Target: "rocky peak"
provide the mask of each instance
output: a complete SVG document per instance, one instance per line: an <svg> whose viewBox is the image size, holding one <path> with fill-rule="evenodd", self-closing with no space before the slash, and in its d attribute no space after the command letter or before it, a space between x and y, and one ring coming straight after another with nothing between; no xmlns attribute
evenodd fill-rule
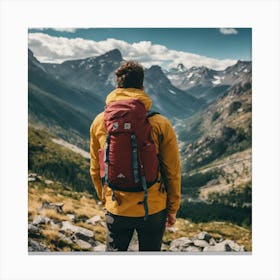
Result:
<svg viewBox="0 0 280 280"><path fill-rule="evenodd" d="M117 61L121 61L123 60L121 52L117 49L114 49L100 56L99 57L99 58L109 60Z"/></svg>
<svg viewBox="0 0 280 280"><path fill-rule="evenodd" d="M177 71L182 72L186 71L187 70L185 66L183 65L185 64L179 63L177 66Z"/></svg>

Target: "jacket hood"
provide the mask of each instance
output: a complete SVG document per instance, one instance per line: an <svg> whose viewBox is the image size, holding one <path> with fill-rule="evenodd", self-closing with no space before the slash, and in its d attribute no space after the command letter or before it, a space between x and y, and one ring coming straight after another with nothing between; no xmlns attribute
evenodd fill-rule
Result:
<svg viewBox="0 0 280 280"><path fill-rule="evenodd" d="M136 99L140 101L144 104L147 111L149 111L150 110L152 105L152 101L150 97L142 90L134 88L118 88L114 90L107 96L106 101L106 103L107 105L113 102L123 100L132 99Z"/></svg>

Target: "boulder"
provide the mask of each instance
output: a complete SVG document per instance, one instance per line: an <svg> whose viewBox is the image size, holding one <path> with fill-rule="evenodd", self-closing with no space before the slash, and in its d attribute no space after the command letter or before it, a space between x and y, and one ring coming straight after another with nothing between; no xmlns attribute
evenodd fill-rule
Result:
<svg viewBox="0 0 280 280"><path fill-rule="evenodd" d="M100 224L101 226L106 227L107 227L106 222L102 221Z"/></svg>
<svg viewBox="0 0 280 280"><path fill-rule="evenodd" d="M226 244L230 247L231 251L240 252L245 251L244 246L241 246L234 242L235 241L230 240L227 240L223 241L227 243Z"/></svg>
<svg viewBox="0 0 280 280"><path fill-rule="evenodd" d="M45 216L39 215L37 216L33 219L33 220L32 224L35 225L45 224L49 224L51 220L49 220L51 219Z"/></svg>
<svg viewBox="0 0 280 280"><path fill-rule="evenodd" d="M54 184L55 183L51 180L45 180L45 182L44 180L45 184L50 185L50 184Z"/></svg>
<svg viewBox="0 0 280 280"><path fill-rule="evenodd" d="M203 240L196 239L198 240L194 240L193 242L195 246L203 248L206 247L210 246L210 245L207 241Z"/></svg>
<svg viewBox="0 0 280 280"><path fill-rule="evenodd" d="M28 178L28 182L35 182L36 180L36 178L30 177L32 178Z"/></svg>
<svg viewBox="0 0 280 280"><path fill-rule="evenodd" d="M217 244L216 240L212 237L209 241L209 244L212 246Z"/></svg>
<svg viewBox="0 0 280 280"><path fill-rule="evenodd" d="M36 241L32 239L29 239L28 242L28 251L31 252L50 252L50 249L46 246L43 244Z"/></svg>
<svg viewBox="0 0 280 280"><path fill-rule="evenodd" d="M94 225L102 220L101 216L97 215L98 216L93 216L93 217L87 220L86 219L86 223Z"/></svg>
<svg viewBox="0 0 280 280"><path fill-rule="evenodd" d="M139 246L137 233L138 232L134 231L133 235L128 248L128 251L139 251Z"/></svg>
<svg viewBox="0 0 280 280"><path fill-rule="evenodd" d="M212 237L211 235L204 231L201 232L194 237L194 239L204 240L208 242L209 242Z"/></svg>
<svg viewBox="0 0 280 280"><path fill-rule="evenodd" d="M63 213L63 209L62 208L64 205L63 201L62 203L50 203L46 201L42 203L42 205L39 210L46 209L53 209L57 211L59 213Z"/></svg>
<svg viewBox="0 0 280 280"><path fill-rule="evenodd" d="M193 245L189 246L183 249L183 252L201 252L202 250L202 248L201 247L191 246Z"/></svg>
<svg viewBox="0 0 280 280"><path fill-rule="evenodd" d="M99 244L93 248L93 251L96 252L105 252L106 248L106 245L104 244Z"/></svg>
<svg viewBox="0 0 280 280"><path fill-rule="evenodd" d="M169 251L176 252L182 251L193 243L189 238L185 237L181 237L181 238L173 240L170 245Z"/></svg>
<svg viewBox="0 0 280 280"><path fill-rule="evenodd" d="M89 243L83 240L79 239L77 239L76 241L75 239L75 244L79 246L82 250L88 250L92 249L92 245Z"/></svg>
<svg viewBox="0 0 280 280"><path fill-rule="evenodd" d="M94 233L90 230L86 229L82 227L73 225L71 222L67 221L63 221L62 224L62 226L60 230L62 232L69 232L73 233L78 237L81 239L86 240L87 240L94 237Z"/></svg>
<svg viewBox="0 0 280 280"><path fill-rule="evenodd" d="M177 230L177 228L173 227L167 227L166 230L172 233L175 233Z"/></svg>
<svg viewBox="0 0 280 280"><path fill-rule="evenodd" d="M232 251L231 247L227 244L227 240L223 241L221 243L217 243L217 244L213 246L206 247L202 250L205 252L223 252Z"/></svg>
<svg viewBox="0 0 280 280"><path fill-rule="evenodd" d="M28 236L31 237L36 237L41 235L41 229L38 227L32 224L28 224Z"/></svg>
<svg viewBox="0 0 280 280"><path fill-rule="evenodd" d="M65 243L70 245L73 244L73 241L69 238L64 235L65 234L59 233L59 239Z"/></svg>
<svg viewBox="0 0 280 280"><path fill-rule="evenodd" d="M70 219L71 222L75 221L75 215L73 214L69 214L65 215Z"/></svg>

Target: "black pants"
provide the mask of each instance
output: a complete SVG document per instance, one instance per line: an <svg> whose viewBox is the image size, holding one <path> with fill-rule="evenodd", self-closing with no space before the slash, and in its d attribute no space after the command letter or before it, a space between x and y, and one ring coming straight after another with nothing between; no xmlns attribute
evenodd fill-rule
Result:
<svg viewBox="0 0 280 280"><path fill-rule="evenodd" d="M149 216L146 222L143 217L127 217L114 215L108 212L106 214L106 221L108 230L107 241L107 246L106 251L127 251L128 247L133 235L135 229L137 232L139 244L139 251L161 251L162 238L165 230L166 214L166 209L160 212Z"/></svg>

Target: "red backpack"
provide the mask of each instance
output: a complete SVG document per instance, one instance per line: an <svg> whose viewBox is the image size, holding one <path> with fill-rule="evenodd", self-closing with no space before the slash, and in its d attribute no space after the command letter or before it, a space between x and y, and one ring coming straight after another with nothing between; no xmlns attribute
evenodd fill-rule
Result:
<svg viewBox="0 0 280 280"><path fill-rule="evenodd" d="M143 203L145 210L145 220L148 214L147 195L147 189L153 185L158 180L159 166L159 162L156 148L151 136L152 127L147 118L157 113L151 112L147 112L143 103L135 98L129 100L124 100L111 103L105 107L104 116L105 128L107 134L105 148L99 150L100 174L103 182L112 189L112 198L116 199L114 192L116 190L128 192L137 192L144 191L144 198Z"/></svg>

